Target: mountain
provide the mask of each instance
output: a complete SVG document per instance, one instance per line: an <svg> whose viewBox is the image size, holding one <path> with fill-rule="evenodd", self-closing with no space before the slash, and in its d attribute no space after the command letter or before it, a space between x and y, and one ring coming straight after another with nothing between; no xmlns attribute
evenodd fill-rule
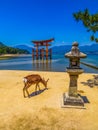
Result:
<svg viewBox="0 0 98 130"><path fill-rule="evenodd" d="M23 45L17 45L12 47L22 49L29 51L27 52L32 53L32 50L33 46Z"/></svg>
<svg viewBox="0 0 98 130"><path fill-rule="evenodd" d="M6 47L6 45L4 45L1 41L0 43L0 47Z"/></svg>
<svg viewBox="0 0 98 130"><path fill-rule="evenodd" d="M93 45L89 45L79 46L79 50L82 52L89 54L93 54L91 53L96 54L98 54L98 44L91 44ZM65 45L61 46L56 46L52 47L53 54L54 53L65 54L65 53L70 51L72 47L72 45Z"/></svg>
<svg viewBox="0 0 98 130"><path fill-rule="evenodd" d="M85 53L90 54L90 53L93 54L91 53L96 54L98 54L98 44L91 44L93 45L89 45L79 46L80 51ZM65 45L61 46L54 46L50 48L52 48L52 52L55 54L63 54L64 56L65 53L70 51L72 47L72 45ZM13 47L16 47L14 48L24 49L30 52L31 54L32 52L32 48L35 48L33 46L23 45L18 45Z"/></svg>
<svg viewBox="0 0 98 130"><path fill-rule="evenodd" d="M61 54L66 54L64 53L70 51L70 50L72 46L70 45L64 45L62 46L56 46L52 47L52 52L58 54L56 53Z"/></svg>
<svg viewBox="0 0 98 130"><path fill-rule="evenodd" d="M0 43L0 54L29 54L29 52L27 50L14 48L12 47L10 47L6 45L1 42Z"/></svg>
<svg viewBox="0 0 98 130"><path fill-rule="evenodd" d="M90 46L86 45L84 46L80 46L81 51L85 52L94 53L98 53L98 44L96 43L97 44L88 45Z"/></svg>
<svg viewBox="0 0 98 130"><path fill-rule="evenodd" d="M65 52L66 49L66 51L70 50L71 46L72 45L68 46L70 45L64 45L66 46L61 46L57 47L59 46L52 47L53 54L54 53L60 53L60 54ZM29 51L31 53L32 53L32 49L35 48L33 46L23 45L17 45L12 47L15 47L13 48L25 49Z"/></svg>

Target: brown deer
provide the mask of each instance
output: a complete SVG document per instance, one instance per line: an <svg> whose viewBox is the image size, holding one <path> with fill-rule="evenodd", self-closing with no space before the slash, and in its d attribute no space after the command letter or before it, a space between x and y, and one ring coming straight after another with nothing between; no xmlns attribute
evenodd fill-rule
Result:
<svg viewBox="0 0 98 130"><path fill-rule="evenodd" d="M40 89L39 83L42 83L45 87L46 89L47 87L47 83L49 79L48 78L46 82L43 77L43 80L40 75L36 74L31 74L33 75L29 75L25 77L24 78L23 80L24 82L23 94L25 98L26 97L25 94L25 90L27 93L28 97L30 97L28 90L27 90L31 85L36 84L35 89L35 95L37 91L37 87L38 87L40 91Z"/></svg>

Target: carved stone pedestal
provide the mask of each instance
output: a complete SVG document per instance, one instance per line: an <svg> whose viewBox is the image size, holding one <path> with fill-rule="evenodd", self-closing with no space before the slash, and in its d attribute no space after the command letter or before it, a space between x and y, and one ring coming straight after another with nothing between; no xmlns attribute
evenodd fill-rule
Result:
<svg viewBox="0 0 98 130"><path fill-rule="evenodd" d="M75 107L73 106L78 107L84 107L84 103L83 99L79 96L75 97L71 96L68 95L68 93L64 93L63 96L63 103L65 106L66 104L68 108L68 105L70 107L72 106Z"/></svg>
<svg viewBox="0 0 98 130"><path fill-rule="evenodd" d="M67 68L66 70L69 75L70 80L69 87L69 93L68 91L69 96L76 97L78 96L77 91L78 84L77 86L77 84L79 75L83 73L84 72L83 69L73 69Z"/></svg>
<svg viewBox="0 0 98 130"><path fill-rule="evenodd" d="M67 71L68 74L69 72L70 81L69 85L69 89L68 93L64 93L63 96L63 106L68 107L84 107L84 102L82 98L78 95L77 90L77 86L78 88L77 83L79 74L83 73L83 69L73 69L67 68L66 72Z"/></svg>

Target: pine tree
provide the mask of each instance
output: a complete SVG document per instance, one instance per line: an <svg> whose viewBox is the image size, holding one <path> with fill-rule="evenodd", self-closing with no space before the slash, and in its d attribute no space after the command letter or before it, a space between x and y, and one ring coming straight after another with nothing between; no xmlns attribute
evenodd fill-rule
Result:
<svg viewBox="0 0 98 130"><path fill-rule="evenodd" d="M90 32L91 30L92 34L90 38L91 41L95 41L98 42L98 37L95 37L95 35L98 31L98 13L94 14L90 14L88 9L83 10L85 11L81 11L74 13L73 14L74 17L77 22L80 21L82 21L83 25L85 26L83 27L86 27L88 32Z"/></svg>

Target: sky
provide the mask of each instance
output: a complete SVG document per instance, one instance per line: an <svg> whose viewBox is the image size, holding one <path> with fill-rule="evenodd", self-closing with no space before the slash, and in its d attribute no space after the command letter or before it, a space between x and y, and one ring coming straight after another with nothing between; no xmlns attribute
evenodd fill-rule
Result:
<svg viewBox="0 0 98 130"><path fill-rule="evenodd" d="M31 41L34 40L42 40L49 39L53 37L55 38L55 41L51 44L54 45L59 45L72 44L72 42L77 41L82 45L89 44L93 44L90 40L90 33L88 33L84 27L81 22L76 22L72 14L79 11L79 10L84 11L84 9L88 8L91 14L98 13L98 0L0 0L0 41L9 46L13 46L19 44L25 44L32 45Z"/></svg>

